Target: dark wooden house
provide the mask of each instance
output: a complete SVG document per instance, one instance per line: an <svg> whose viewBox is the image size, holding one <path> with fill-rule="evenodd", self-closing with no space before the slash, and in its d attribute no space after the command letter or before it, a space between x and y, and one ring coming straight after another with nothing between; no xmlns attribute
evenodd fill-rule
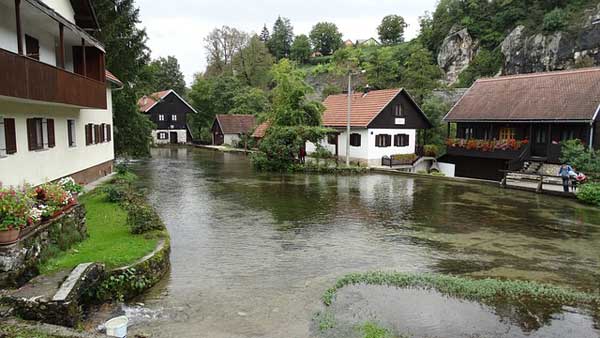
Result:
<svg viewBox="0 0 600 338"><path fill-rule="evenodd" d="M185 101L182 97L172 90L166 90L142 97L137 101L141 112L148 115L150 120L155 124L156 128L153 130L152 135L155 144L183 144L192 140L192 135L187 123L187 115L191 113L196 113L193 107Z"/></svg>
<svg viewBox="0 0 600 338"><path fill-rule="evenodd" d="M598 148L600 144L600 131L598 127L600 104L600 68L589 68L578 70L530 74L478 80L457 103L444 118L448 125L447 154L440 160L456 164L456 176L500 180L503 176L500 170L520 170L526 162L556 164L560 162L561 142L573 139L578 139L590 148ZM450 130L455 130L455 134L450 135ZM451 124L455 124L456 128L451 128Z"/></svg>
<svg viewBox="0 0 600 338"><path fill-rule="evenodd" d="M256 127L256 118L254 115L242 114L216 114L211 130L212 134L212 145L221 145L225 144L235 146L241 141L244 135L250 136Z"/></svg>

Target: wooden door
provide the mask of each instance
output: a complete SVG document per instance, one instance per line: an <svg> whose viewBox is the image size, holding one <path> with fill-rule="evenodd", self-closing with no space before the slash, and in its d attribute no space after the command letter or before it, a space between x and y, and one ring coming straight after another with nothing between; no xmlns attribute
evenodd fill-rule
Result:
<svg viewBox="0 0 600 338"><path fill-rule="evenodd" d="M178 133L176 132L170 132L170 143L173 144L178 144Z"/></svg>
<svg viewBox="0 0 600 338"><path fill-rule="evenodd" d="M546 157L547 155L548 144L550 137L548 134L548 126L540 124L533 127L533 135L532 146L531 150L532 156L541 157Z"/></svg>

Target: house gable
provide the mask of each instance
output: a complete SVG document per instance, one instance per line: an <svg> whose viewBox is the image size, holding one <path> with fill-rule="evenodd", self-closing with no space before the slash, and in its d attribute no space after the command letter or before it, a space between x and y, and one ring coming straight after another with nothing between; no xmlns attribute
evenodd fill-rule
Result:
<svg viewBox="0 0 600 338"><path fill-rule="evenodd" d="M367 128L407 129L427 129L432 127L430 122L420 108L408 94L405 90L402 90L380 111L378 115L373 118ZM394 114L394 109L399 103L402 108L404 123L396 123L397 118Z"/></svg>
<svg viewBox="0 0 600 338"><path fill-rule="evenodd" d="M173 91L172 91L164 97L150 108L147 112L149 115L151 120L157 125L157 129L186 129L187 122L187 114L193 112L189 105ZM172 120L173 115L176 115L176 120ZM162 115L164 120L159 117Z"/></svg>

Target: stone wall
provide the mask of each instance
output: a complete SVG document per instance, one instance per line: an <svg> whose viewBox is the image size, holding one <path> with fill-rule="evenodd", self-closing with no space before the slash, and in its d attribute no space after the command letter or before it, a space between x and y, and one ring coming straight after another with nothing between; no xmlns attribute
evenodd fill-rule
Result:
<svg viewBox="0 0 600 338"><path fill-rule="evenodd" d="M68 249L73 245L87 238L86 215L85 208L81 205L76 205L62 215L41 225L35 230L25 236L16 243L8 246L0 246L0 288L13 287L21 286L31 279L39 274L38 265L42 260L49 258L55 253L59 251L64 251Z"/></svg>

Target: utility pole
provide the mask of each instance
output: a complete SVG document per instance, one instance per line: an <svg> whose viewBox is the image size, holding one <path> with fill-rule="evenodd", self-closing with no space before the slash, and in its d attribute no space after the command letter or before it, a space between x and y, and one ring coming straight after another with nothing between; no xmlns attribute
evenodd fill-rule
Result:
<svg viewBox="0 0 600 338"><path fill-rule="evenodd" d="M346 149L346 166L349 167L350 165L350 139L351 125L350 121L352 104L352 87L351 85L352 73L353 72L349 71L348 76L348 85L347 108L347 122Z"/></svg>

